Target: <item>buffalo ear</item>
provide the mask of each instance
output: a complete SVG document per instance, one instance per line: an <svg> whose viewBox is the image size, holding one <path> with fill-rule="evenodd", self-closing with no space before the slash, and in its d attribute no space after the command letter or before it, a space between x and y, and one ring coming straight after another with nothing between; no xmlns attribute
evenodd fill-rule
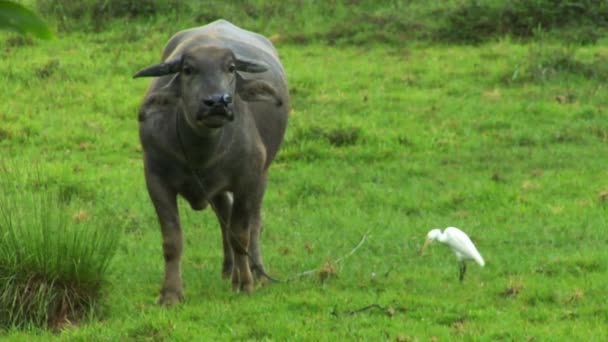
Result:
<svg viewBox="0 0 608 342"><path fill-rule="evenodd" d="M281 106L283 102L276 88L266 81L261 79L256 79L248 80L243 78L237 74L237 92L241 99L248 102L267 101L274 101L277 106Z"/></svg>
<svg viewBox="0 0 608 342"><path fill-rule="evenodd" d="M178 57L168 61L158 64L147 67L140 70L132 76L133 78L146 77L155 77L167 75L172 74L179 72L181 67L182 61L182 57Z"/></svg>
<svg viewBox="0 0 608 342"><path fill-rule="evenodd" d="M260 61L256 61L241 57L237 56L235 62L236 70L251 73L260 73L264 72L268 70L268 65L265 63Z"/></svg>

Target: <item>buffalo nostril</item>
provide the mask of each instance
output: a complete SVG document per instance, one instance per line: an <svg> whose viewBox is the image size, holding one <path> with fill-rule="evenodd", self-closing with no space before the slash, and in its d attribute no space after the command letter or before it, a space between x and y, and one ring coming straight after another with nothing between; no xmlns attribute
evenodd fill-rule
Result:
<svg viewBox="0 0 608 342"><path fill-rule="evenodd" d="M232 96L229 94L223 94L221 98L220 102L226 105L232 103Z"/></svg>
<svg viewBox="0 0 608 342"><path fill-rule="evenodd" d="M218 105L225 105L223 106L230 104L233 100L231 95L227 93L220 95L215 95L203 100L202 103L206 105L207 106L212 107Z"/></svg>
<svg viewBox="0 0 608 342"><path fill-rule="evenodd" d="M214 106L217 102L215 99L211 98L207 99L206 99L202 101L205 105L210 107Z"/></svg>

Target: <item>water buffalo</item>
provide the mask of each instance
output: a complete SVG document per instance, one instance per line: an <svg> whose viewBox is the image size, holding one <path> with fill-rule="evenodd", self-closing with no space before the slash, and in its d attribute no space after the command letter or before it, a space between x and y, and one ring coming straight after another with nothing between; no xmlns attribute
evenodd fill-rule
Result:
<svg viewBox="0 0 608 342"><path fill-rule="evenodd" d="M286 78L276 50L269 40L260 35L240 28L224 20L219 20L207 25L178 32L165 44L161 63L141 69L133 77L154 77L144 97L139 114L139 134L143 152L146 185L161 227L165 271L163 284L157 302L164 305L176 303L184 298L180 269L183 242L177 206L177 195L181 195L194 210L202 210L210 204L218 219L222 233L224 255L222 273L226 277L230 276L233 290L248 293L254 288L254 278L261 279L265 276L259 245L261 218L260 212L269 166L279 148L285 132L289 107L289 97Z"/></svg>

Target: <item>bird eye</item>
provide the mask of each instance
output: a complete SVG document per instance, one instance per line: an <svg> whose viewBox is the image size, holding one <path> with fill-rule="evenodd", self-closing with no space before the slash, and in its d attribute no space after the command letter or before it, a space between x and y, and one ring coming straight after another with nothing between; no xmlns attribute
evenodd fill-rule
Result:
<svg viewBox="0 0 608 342"><path fill-rule="evenodd" d="M235 64L230 64L228 67L228 72L233 73L236 71L236 67Z"/></svg>
<svg viewBox="0 0 608 342"><path fill-rule="evenodd" d="M193 70L190 66L186 65L182 67L182 73L185 75L191 75L193 71Z"/></svg>

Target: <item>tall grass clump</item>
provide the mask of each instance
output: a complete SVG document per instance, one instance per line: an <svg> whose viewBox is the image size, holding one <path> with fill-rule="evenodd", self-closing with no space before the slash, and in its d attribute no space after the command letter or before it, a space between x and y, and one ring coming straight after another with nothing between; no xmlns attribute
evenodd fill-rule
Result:
<svg viewBox="0 0 608 342"><path fill-rule="evenodd" d="M534 36L534 32L540 28L550 31L554 31L561 36L566 32L569 40L573 42L584 43L594 43L605 34L608 23L608 1L602 0L581 0L577 1L565 0L515 0L511 1L499 0L466 0L445 12L445 26L437 31L437 38L444 41L466 43L480 43L491 38L508 34L517 37L530 38Z"/></svg>
<svg viewBox="0 0 608 342"><path fill-rule="evenodd" d="M103 288L107 283L108 267L117 247L117 243L120 235L107 218L80 215L72 216L65 203L59 200L58 195L53 192L32 192L23 181L10 176L11 172L5 168L0 183L0 328L33 326L47 328L60 328L96 311Z"/></svg>
<svg viewBox="0 0 608 342"><path fill-rule="evenodd" d="M576 48L572 46L556 46L546 45L541 41L529 46L527 55L525 57L510 74L505 76L505 80L507 84L532 82L535 83L544 82L560 78L576 78L589 80L608 81L608 65L606 62L606 56L598 54L584 60L576 56Z"/></svg>
<svg viewBox="0 0 608 342"><path fill-rule="evenodd" d="M521 38L533 38L535 30L541 28L573 43L593 44L608 32L608 0L602 0L511 0L464 0L454 1L432 0L388 1L356 0L308 1L255 0L223 1L201 0L33 0L40 14L56 24L59 31L100 31L112 27L113 19L130 19L131 25L134 19L170 19L172 30L208 23L221 17L249 29L271 35L280 40L299 44L322 42L331 44L365 45L369 42L388 44L402 44L416 39L457 43L474 44L505 35Z"/></svg>
<svg viewBox="0 0 608 342"><path fill-rule="evenodd" d="M36 3L39 12L46 17L55 19L59 29L63 31L80 30L87 29L100 30L106 27L108 20L115 18L123 18L156 17L156 15L167 15L182 12L182 1L178 0L82 0L78 1L66 0L37 0Z"/></svg>

